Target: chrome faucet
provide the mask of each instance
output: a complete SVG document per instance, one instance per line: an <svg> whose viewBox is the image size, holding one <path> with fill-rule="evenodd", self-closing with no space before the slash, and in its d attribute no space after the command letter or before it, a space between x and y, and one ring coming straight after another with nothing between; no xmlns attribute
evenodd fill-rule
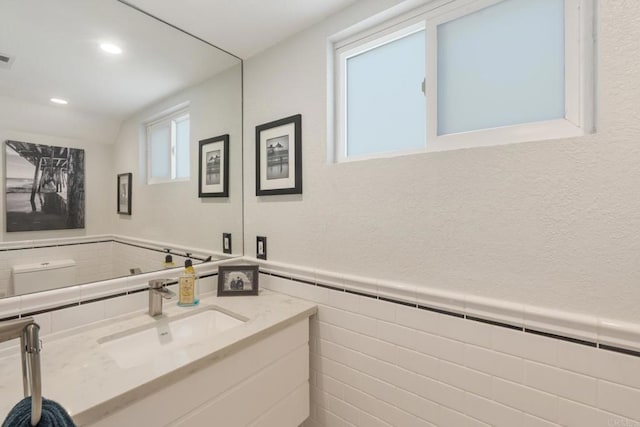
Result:
<svg viewBox="0 0 640 427"><path fill-rule="evenodd" d="M39 325L35 323L32 317L28 317L0 323L0 343L11 340L16 338L20 338L20 344L22 371L23 387L25 397L32 396L31 415L31 426L38 425L40 420L42 411L41 376L41 370L40 357L41 345L39 337Z"/></svg>
<svg viewBox="0 0 640 427"><path fill-rule="evenodd" d="M153 317L162 315L163 299L169 299L173 298L176 294L172 291L165 287L169 279L154 279L149 281L149 307L148 314Z"/></svg>

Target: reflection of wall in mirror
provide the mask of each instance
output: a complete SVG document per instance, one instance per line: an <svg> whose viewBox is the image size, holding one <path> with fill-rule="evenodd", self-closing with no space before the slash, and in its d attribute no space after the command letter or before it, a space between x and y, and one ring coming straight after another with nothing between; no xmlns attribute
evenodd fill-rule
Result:
<svg viewBox="0 0 640 427"><path fill-rule="evenodd" d="M0 76L0 141L15 140L66 147L75 147L85 150L85 210L86 226L81 235L119 234L181 244L186 247L207 249L222 252L222 245L218 232L223 229L242 237L241 196L225 204L199 203L197 195L197 168L192 168L190 181L155 187L140 186L141 209L131 221L123 221L114 208L118 194L122 207L126 210L130 195L125 180L117 193L113 191L111 177L121 170L135 171L141 183L146 175L145 153L139 150L139 122L178 103L190 101L193 119L191 141L229 133L233 142L230 152L234 177L230 182L230 194L241 194L241 68L239 60L118 2L108 2L132 19L124 19L114 26L134 25L137 32L144 33L140 20L167 30L166 38L153 38L144 56L142 67L156 67L162 78L154 80L157 84L169 83L163 88L153 86L148 73L143 73L142 81L150 84L138 85L153 97L147 99L114 96L86 74L91 68L105 74L105 67L92 56L86 68L74 67L67 72L60 67L43 67L52 77L62 74L65 81L74 81L74 92L89 93L79 88L81 81L90 81L91 90L101 90L96 98L84 103L95 110L106 110L107 106L100 97L105 96L117 102L129 101L133 107L123 116L104 116L95 111L83 110L78 99L69 99L69 105L64 107L51 105L46 99L41 103L8 96L2 88L17 86L2 84L6 78L15 78L17 68ZM43 231L7 234L3 229L1 240L32 240L78 236L78 231ZM55 0L45 5L41 12L51 8L67 16L77 16L96 2L85 2L80 7L67 10L58 4L67 0ZM44 26L38 29L37 19L45 19L57 24L44 12L29 21L30 39L49 36ZM175 61L170 48L190 42L196 44L183 50L191 62ZM116 79L121 85L110 92L127 91L140 80L127 80L119 73ZM188 69L194 79L171 78L174 72L182 73ZM158 67L158 58L148 61L155 54L176 66ZM80 30L95 31L88 17ZM197 159L197 150L191 146L191 160ZM201 50L202 55L189 55L190 49ZM27 3L14 2L15 7L30 7ZM42 78L33 87L52 79ZM242 253L241 238L235 245ZM136 45L143 43L143 36L134 41ZM109 15L99 10L99 19ZM80 60L78 52L73 52L74 59ZM145 110L133 113L142 106ZM40 63L53 63L42 59ZM186 222L193 227L183 227ZM168 43L156 43L161 39ZM66 62L58 58L60 65ZM170 84L182 85L183 89Z"/></svg>
<svg viewBox="0 0 640 427"><path fill-rule="evenodd" d="M192 247L210 248L215 241L218 246L214 249L222 252L222 240L218 237L227 231L236 236L242 236L242 191L241 94L241 81L240 66L238 65L146 109L123 123L115 147L115 157L122 162L117 166L122 169L141 169L138 165L145 165L144 154L146 150L143 139L139 137L139 125L152 117L172 107L188 102L191 121L190 180L186 182L136 186L136 200L140 203L137 207L136 216L127 221L116 222L114 229L115 234L154 240L172 242ZM198 197L198 149L197 141L226 133L230 135L229 154L229 189L230 196L227 203L203 203ZM220 179L219 174L221 163L215 161L215 153L222 150L212 150L203 152L207 172L203 182L210 185ZM143 180L147 173L137 175ZM158 206L163 207L159 215Z"/></svg>
<svg viewBox="0 0 640 427"><path fill-rule="evenodd" d="M231 141L230 150L230 195L241 194L241 130L240 67L238 66L183 92L165 102L152 107L124 122L115 143L98 142L111 133L111 128L100 120L47 106L42 107L16 101L0 96L0 140L26 140L33 143L82 148L85 152L85 189L86 195L85 211L86 225L82 235L117 234L179 244L193 248L203 248L223 252L222 241L219 237L224 231L242 237L242 197L234 197L233 203L217 204L198 203L197 190L197 168L192 168L190 181L166 186L140 186L141 207L131 221L117 221L120 217L112 207L116 202L111 180L105 179L122 170L140 170L138 177L146 176L144 156L139 152L139 122L155 112L185 100L190 100L194 124L192 128L192 141L226 133L230 134ZM65 231L41 231L8 235L3 229L2 240L32 240L78 235ZM51 135L69 133L70 129L86 138L67 138ZM191 146L192 161L197 161L197 147ZM235 243L237 253L242 253L241 239ZM31 120L34 115L44 116L46 120L38 121ZM20 126L33 132L11 130ZM127 210L127 201L123 199L122 211ZM218 242L218 247L212 247L212 242ZM180 221L167 221L177 217ZM209 117L217 117L214 122ZM0 288L0 297L4 292Z"/></svg>

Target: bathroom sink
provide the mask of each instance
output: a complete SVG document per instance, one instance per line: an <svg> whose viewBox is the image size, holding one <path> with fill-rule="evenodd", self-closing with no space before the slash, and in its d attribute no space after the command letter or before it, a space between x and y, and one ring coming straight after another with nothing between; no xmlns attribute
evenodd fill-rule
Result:
<svg viewBox="0 0 640 427"><path fill-rule="evenodd" d="M197 311L170 318L160 318L155 324L147 325L98 339L101 348L122 368L129 368L143 364L154 365L160 368L180 365L191 361L186 346L198 342L210 340L217 335L236 326L243 324L245 320L212 308Z"/></svg>

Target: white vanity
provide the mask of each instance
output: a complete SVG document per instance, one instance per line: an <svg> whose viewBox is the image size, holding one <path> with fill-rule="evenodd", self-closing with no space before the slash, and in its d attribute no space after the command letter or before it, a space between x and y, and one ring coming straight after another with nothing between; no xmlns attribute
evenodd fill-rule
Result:
<svg viewBox="0 0 640 427"><path fill-rule="evenodd" d="M136 426L143 425L166 426L201 426L205 425L297 427L309 416L309 317L317 311L314 304L262 289L259 296L228 297L204 296L197 307L179 307L172 301L165 303L164 314L156 319L141 311L43 337L42 362L43 396L56 401L64 406L79 426ZM0 351L0 418L4 418L14 404L22 398L22 383L17 346Z"/></svg>

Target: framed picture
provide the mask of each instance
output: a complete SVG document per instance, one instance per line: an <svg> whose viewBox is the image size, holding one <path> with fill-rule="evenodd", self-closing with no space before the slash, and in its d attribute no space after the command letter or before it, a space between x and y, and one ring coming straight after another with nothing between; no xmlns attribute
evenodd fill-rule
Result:
<svg viewBox="0 0 640 427"><path fill-rule="evenodd" d="M290 194L302 194L302 162L301 139L301 114L257 126L256 131L256 196Z"/></svg>
<svg viewBox="0 0 640 427"><path fill-rule="evenodd" d="M131 215L132 211L132 173L117 174L117 212L120 214Z"/></svg>
<svg viewBox="0 0 640 427"><path fill-rule="evenodd" d="M229 189L229 134L223 135L199 141L199 183L198 190L200 198L209 197L228 197Z"/></svg>
<svg viewBox="0 0 640 427"><path fill-rule="evenodd" d="M85 174L84 149L79 149L11 140L6 140L5 145L5 198L6 232L13 232L84 228L85 216Z"/></svg>
<svg viewBox="0 0 640 427"><path fill-rule="evenodd" d="M257 265L220 265L218 271L218 290L217 295L220 296L257 295L259 290L259 277Z"/></svg>

